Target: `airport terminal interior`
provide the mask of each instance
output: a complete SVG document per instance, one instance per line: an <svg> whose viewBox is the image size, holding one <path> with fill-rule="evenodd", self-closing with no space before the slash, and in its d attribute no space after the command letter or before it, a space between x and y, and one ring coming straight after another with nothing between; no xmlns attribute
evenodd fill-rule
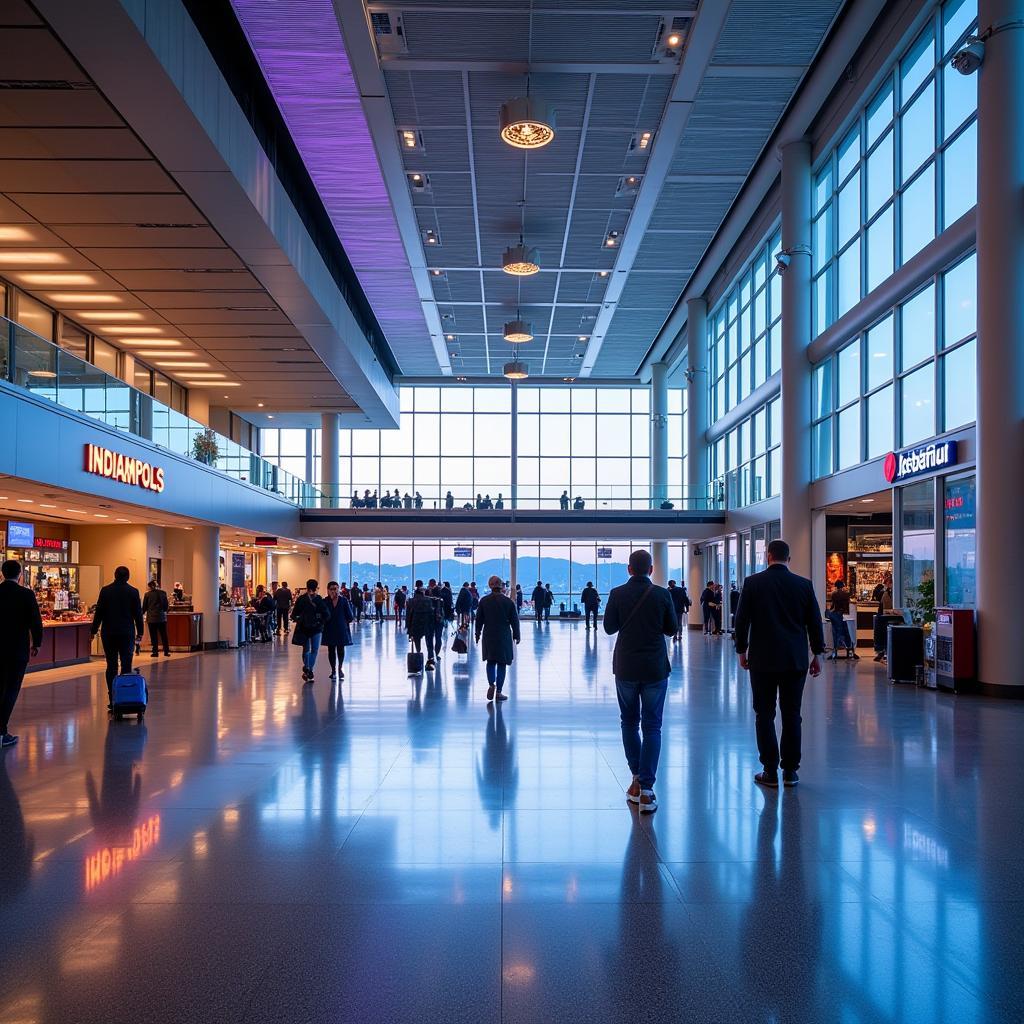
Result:
<svg viewBox="0 0 1024 1024"><path fill-rule="evenodd" d="M0 816L0 1024L171 1022L736 1022L740 1024L1008 1024L1024 1020L1022 883L1024 684L1018 639L1024 502L1024 0L551 0L0 0Z"/></svg>

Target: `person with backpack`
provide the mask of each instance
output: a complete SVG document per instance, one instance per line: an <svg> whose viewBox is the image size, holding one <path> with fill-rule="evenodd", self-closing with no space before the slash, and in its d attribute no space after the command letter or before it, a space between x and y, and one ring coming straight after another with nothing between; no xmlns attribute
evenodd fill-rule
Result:
<svg viewBox="0 0 1024 1024"><path fill-rule="evenodd" d="M481 599L476 615L475 636L478 644L482 641L481 653L486 665L488 683L487 700L503 701L508 699L502 690L505 681L507 668L514 661L514 645L520 642L520 625L514 602L503 593L502 579L494 574L488 581L490 593Z"/></svg>
<svg viewBox="0 0 1024 1024"><path fill-rule="evenodd" d="M296 623L291 644L303 647L303 679L305 684L312 684L314 680L314 668L321 643L324 628L330 619L331 613L327 603L318 593L318 580L308 579L305 590L296 601L290 618Z"/></svg>
<svg viewBox="0 0 1024 1024"><path fill-rule="evenodd" d="M406 586L396 589L394 596L394 603L396 628L400 627L405 617L405 611L408 597Z"/></svg>

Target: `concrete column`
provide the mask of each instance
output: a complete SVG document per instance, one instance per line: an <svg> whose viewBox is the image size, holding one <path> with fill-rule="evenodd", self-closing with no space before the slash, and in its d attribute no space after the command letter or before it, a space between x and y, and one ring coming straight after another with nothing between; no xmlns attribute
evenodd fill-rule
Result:
<svg viewBox="0 0 1024 1024"><path fill-rule="evenodd" d="M782 276L782 337L781 370L782 434L781 527L782 537L791 547L791 570L806 577L811 575L811 527L809 514L811 370L807 357L807 348L811 339L811 151L809 141L797 140L782 146L781 208L782 212L782 247L789 257L789 264Z"/></svg>
<svg viewBox="0 0 1024 1024"><path fill-rule="evenodd" d="M518 387L513 381L510 386L511 392L511 460L510 471L511 475L510 508L514 511L518 506Z"/></svg>
<svg viewBox="0 0 1024 1024"><path fill-rule="evenodd" d="M324 498L324 507L339 508L339 445L340 413L321 413L321 488Z"/></svg>
<svg viewBox="0 0 1024 1024"><path fill-rule="evenodd" d="M707 301L703 298L695 298L687 301L687 458L686 507L705 509L708 496L708 467L706 433L707 429L709 379L707 372Z"/></svg>
<svg viewBox="0 0 1024 1024"><path fill-rule="evenodd" d="M194 611L203 612L203 643L205 648L217 647L219 643L219 572L220 540L219 527L195 526L190 534L192 551L191 568L191 591Z"/></svg>
<svg viewBox="0 0 1024 1024"><path fill-rule="evenodd" d="M651 367L652 374L651 378L650 457L651 507L657 509L668 497L668 391L667 387L668 365L663 362L654 362Z"/></svg>
<svg viewBox="0 0 1024 1024"><path fill-rule="evenodd" d="M517 541L513 539L510 543L509 568L510 597L515 600L515 588L518 581L517 552Z"/></svg>
<svg viewBox="0 0 1024 1024"><path fill-rule="evenodd" d="M340 545L338 541L332 540L323 544L327 551L326 557L322 555L321 569L325 577L321 582L321 590L326 593L326 584L331 581L341 581L339 574L340 570Z"/></svg>
<svg viewBox="0 0 1024 1024"><path fill-rule="evenodd" d="M691 541L687 546L686 557L686 565L688 594L693 606L690 611L689 618L689 628L702 628L699 602L699 598L704 588L705 580L703 562L703 556L695 553L701 546Z"/></svg>
<svg viewBox="0 0 1024 1024"><path fill-rule="evenodd" d="M977 214L978 342L977 479L977 605L980 683L993 692L1021 691L1024 682L1015 638L1020 627L1015 572L1024 558L1024 473L1024 306L1024 225L1020 216L1024 190L1024 27L1023 0L980 0L979 27L995 31L987 39L978 84L978 197Z"/></svg>
<svg viewBox="0 0 1024 1024"><path fill-rule="evenodd" d="M667 585L668 573L668 541L652 541L651 552L653 560L653 567L652 579L655 584L663 587Z"/></svg>

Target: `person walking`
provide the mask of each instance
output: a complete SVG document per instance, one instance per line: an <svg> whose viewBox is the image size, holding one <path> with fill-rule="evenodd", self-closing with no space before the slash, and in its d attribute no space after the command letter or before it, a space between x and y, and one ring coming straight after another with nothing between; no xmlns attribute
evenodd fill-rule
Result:
<svg viewBox="0 0 1024 1024"><path fill-rule="evenodd" d="M801 759L801 701L807 673L816 678L821 672L820 656L825 650L821 616L811 581L792 573L788 567L790 548L783 540L772 540L767 547L767 568L745 579L737 612L734 639L740 667L750 672L758 751L763 770L755 775L754 781L761 786L779 788L778 770L781 764L784 786L795 786L799 780L798 771ZM775 726L777 700L782 714L781 754ZM814 656L808 660L808 646Z"/></svg>
<svg viewBox="0 0 1024 1024"><path fill-rule="evenodd" d="M546 600L546 593L542 581L538 581L536 586L532 592L531 599L534 611L535 621L539 622L542 621Z"/></svg>
<svg viewBox="0 0 1024 1024"><path fill-rule="evenodd" d="M305 683L310 684L314 683L314 669L322 638L324 628L329 621L331 613L326 601L317 592L319 582L315 579L308 579L306 589L295 602L291 615L292 620L296 623L291 644L303 647L303 667L302 676Z"/></svg>
<svg viewBox="0 0 1024 1024"><path fill-rule="evenodd" d="M627 790L627 799L637 805L640 813L653 813L658 807L654 789L660 755L663 712L671 666L666 652L664 639L678 633L678 620L668 591L652 583L653 560L649 550L639 549L631 553L628 563L629 582L611 590L604 613L604 630L609 635L618 634L613 654L613 673L615 678L624 753L633 778Z"/></svg>
<svg viewBox="0 0 1024 1024"><path fill-rule="evenodd" d="M600 596L598 592L591 581L588 581L585 587L581 593L581 603L585 611L586 631L590 630L590 625L591 615L593 618L593 626L596 631L597 627L597 620L598 612L601 601Z"/></svg>
<svg viewBox="0 0 1024 1024"><path fill-rule="evenodd" d="M844 646L848 657L859 660L846 618L850 613L851 603L850 594L843 579L839 578L835 581L833 591L829 598L829 609L826 614L832 628L833 650L830 659L836 660L840 645Z"/></svg>
<svg viewBox="0 0 1024 1024"><path fill-rule="evenodd" d="M477 611L475 627L475 636L478 644L482 641L481 652L486 668L488 684L487 702L507 700L507 695L502 692L508 666L514 662L514 645L519 643L521 638L519 618L513 601L503 593L502 579L493 574L488 581L490 593L481 598Z"/></svg>
<svg viewBox="0 0 1024 1024"><path fill-rule="evenodd" d="M480 595L475 581L470 582L470 591L472 603L471 606L471 620L474 619L480 602Z"/></svg>
<svg viewBox="0 0 1024 1024"><path fill-rule="evenodd" d="M147 591L142 600L142 609L148 630L151 644L151 656L157 658L161 645L165 656L170 656L167 627L169 603L167 593L160 588L155 579L148 582Z"/></svg>
<svg viewBox="0 0 1024 1024"><path fill-rule="evenodd" d="M734 632L735 624L735 615L738 607L739 599L739 592L737 588L737 584L733 581L729 595L729 607L730 611L729 626L729 633Z"/></svg>
<svg viewBox="0 0 1024 1024"><path fill-rule="evenodd" d="M394 599L394 603L396 628L400 627L404 620L408 594L405 585L395 590Z"/></svg>
<svg viewBox="0 0 1024 1024"><path fill-rule="evenodd" d="M280 586L274 591L273 598L276 606L277 618L276 633L287 635L291 609L293 601L293 594L286 581L282 581Z"/></svg>
<svg viewBox="0 0 1024 1024"><path fill-rule="evenodd" d="M681 587L677 585L675 580L668 580L668 590L677 618L677 631L673 638L674 642L680 641L682 637L682 632L691 604L685 585Z"/></svg>
<svg viewBox="0 0 1024 1024"><path fill-rule="evenodd" d="M391 615L392 595L389 587L385 582L384 589L384 613L385 619L390 619Z"/></svg>
<svg viewBox="0 0 1024 1024"><path fill-rule="evenodd" d="M373 601L375 617L376 621L382 622L384 617L383 611L385 599L385 594L381 581L377 581L376 585L373 592Z"/></svg>
<svg viewBox="0 0 1024 1024"><path fill-rule="evenodd" d="M521 615L524 602L524 596L521 585L517 583L515 587L515 601L517 610L517 614Z"/></svg>
<svg viewBox="0 0 1024 1024"><path fill-rule="evenodd" d="M434 653L435 619L434 604L425 592L421 580L417 580L412 597L406 606L406 629L415 652L422 652L422 642L426 640L426 669L435 668Z"/></svg>
<svg viewBox="0 0 1024 1024"><path fill-rule="evenodd" d="M700 595L699 602L702 610L703 632L706 635L710 635L713 630L713 608L715 601L715 585L713 580L708 580L705 588Z"/></svg>
<svg viewBox="0 0 1024 1024"><path fill-rule="evenodd" d="M95 608L91 629L92 636L100 635L106 661L105 677L108 695L108 710L112 709L111 701L113 680L120 674L131 673L136 639L144 634L141 599L138 590L129 584L130 572L126 566L118 566L114 572L114 581L101 588Z"/></svg>
<svg viewBox="0 0 1024 1024"><path fill-rule="evenodd" d="M712 610L714 629L714 635L719 636L723 635L723 609L724 603L723 588L720 583L716 583L714 588L715 598L712 606Z"/></svg>
<svg viewBox="0 0 1024 1024"><path fill-rule="evenodd" d="M363 592L358 582L353 581L350 598L354 614L354 620L357 624L361 621L363 614Z"/></svg>
<svg viewBox="0 0 1024 1024"><path fill-rule="evenodd" d="M330 679L344 679L343 665L346 647L353 644L350 625L354 617L350 602L341 595L338 583L330 580L327 587L326 603L330 616L322 630L322 644L326 646L331 670Z"/></svg>
<svg viewBox="0 0 1024 1024"><path fill-rule="evenodd" d="M554 597L550 583L545 583L544 610L544 620L549 622L551 610L554 602Z"/></svg>
<svg viewBox="0 0 1024 1024"><path fill-rule="evenodd" d="M472 595L470 591L468 582L464 582L459 592L455 602L455 611L458 617L459 628L468 627L471 618L472 602Z"/></svg>
<svg viewBox="0 0 1024 1024"><path fill-rule="evenodd" d="M38 603L32 591L20 584L22 568L18 561L6 560L0 567L2 578L0 585L0 748L12 746L18 742L18 736L9 733L10 720L17 702L30 658L36 655L43 642L43 627Z"/></svg>

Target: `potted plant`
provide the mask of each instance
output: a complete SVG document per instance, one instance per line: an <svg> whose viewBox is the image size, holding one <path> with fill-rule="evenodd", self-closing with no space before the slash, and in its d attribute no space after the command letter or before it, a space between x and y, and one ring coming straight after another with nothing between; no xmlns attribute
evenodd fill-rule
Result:
<svg viewBox="0 0 1024 1024"><path fill-rule="evenodd" d="M195 435L193 442L193 457L204 464L213 466L219 455L219 449L215 433L212 429L208 428Z"/></svg>

